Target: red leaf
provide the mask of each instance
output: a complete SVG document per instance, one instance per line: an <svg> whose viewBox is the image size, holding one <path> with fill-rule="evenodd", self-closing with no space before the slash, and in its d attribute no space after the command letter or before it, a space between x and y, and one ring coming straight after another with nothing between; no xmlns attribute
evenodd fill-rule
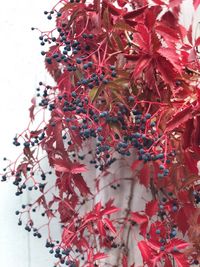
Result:
<svg viewBox="0 0 200 267"><path fill-rule="evenodd" d="M137 212L132 212L131 214L132 220L136 222L136 223L140 225L140 224L144 224L144 223L148 222L148 219L146 215L142 215Z"/></svg>
<svg viewBox="0 0 200 267"><path fill-rule="evenodd" d="M189 215L185 214L184 208L181 208L178 212L177 219L177 223L180 230L181 230L183 234L185 234L189 227L188 220L187 222L188 218L188 216Z"/></svg>
<svg viewBox="0 0 200 267"><path fill-rule="evenodd" d="M116 229L113 225L111 221L107 218L104 218L103 221L106 225L111 231L112 232L115 234L116 234Z"/></svg>
<svg viewBox="0 0 200 267"><path fill-rule="evenodd" d="M97 221L97 225L100 235L102 236L106 236L106 232L102 221L100 220Z"/></svg>
<svg viewBox="0 0 200 267"><path fill-rule="evenodd" d="M145 23L144 21L145 25L149 28L147 29L150 29L151 31L152 27L154 27L155 23L156 22L158 21L157 18L161 11L162 11L162 7L159 5L155 5L157 6L153 6L148 9L148 12L146 12L145 17Z"/></svg>
<svg viewBox="0 0 200 267"><path fill-rule="evenodd" d="M200 3L200 0L193 0L193 5L195 10L199 7Z"/></svg>
<svg viewBox="0 0 200 267"><path fill-rule="evenodd" d="M175 260L177 265L177 267L189 267L190 265L187 260L184 254L182 254L176 253L178 254L173 254Z"/></svg>
<svg viewBox="0 0 200 267"><path fill-rule="evenodd" d="M97 253L93 256L93 261L94 261L106 258L108 257L108 255L104 253L99 252Z"/></svg>
<svg viewBox="0 0 200 267"><path fill-rule="evenodd" d="M122 267L128 267L128 260L126 255L123 255L122 260Z"/></svg>
<svg viewBox="0 0 200 267"><path fill-rule="evenodd" d="M58 164L54 164L54 167L56 171L61 172L69 172L69 169L64 166L62 166Z"/></svg>
<svg viewBox="0 0 200 267"><path fill-rule="evenodd" d="M35 118L34 111L34 110L36 106L36 99L34 98L32 98L31 101L32 104L30 108L29 109L29 115L32 122Z"/></svg>
<svg viewBox="0 0 200 267"><path fill-rule="evenodd" d="M160 48L157 52L163 57L171 63L175 70L179 73L181 73L182 69L182 67L179 60L178 56L175 51L170 48L162 48L164 47Z"/></svg>
<svg viewBox="0 0 200 267"><path fill-rule="evenodd" d="M62 242L64 242L67 247L68 243L73 236L75 235L75 233L66 228L65 227L62 233Z"/></svg>
<svg viewBox="0 0 200 267"><path fill-rule="evenodd" d="M122 7L128 2L125 0L117 0L118 5L121 7Z"/></svg>
<svg viewBox="0 0 200 267"><path fill-rule="evenodd" d="M133 76L135 80L141 75L142 75L143 71L145 71L146 67L147 68L151 61L151 57L150 59L149 56L145 56L147 55L143 56L138 60L138 61L135 67L133 74Z"/></svg>
<svg viewBox="0 0 200 267"><path fill-rule="evenodd" d="M125 21L129 26L134 27L137 25L137 22L133 21L135 20L130 20L126 19Z"/></svg>
<svg viewBox="0 0 200 267"><path fill-rule="evenodd" d="M172 84L176 78L177 74L174 69L173 66L166 58L159 55L159 57L157 57L157 68L161 75L161 78L168 84Z"/></svg>
<svg viewBox="0 0 200 267"><path fill-rule="evenodd" d="M149 187L148 186L150 182L150 169L148 164L144 164L143 168L141 169L139 175L139 179L140 183L144 185L145 187Z"/></svg>
<svg viewBox="0 0 200 267"><path fill-rule="evenodd" d="M194 174L198 175L198 171L199 173L197 166L198 159L194 156L196 156L194 152L193 152L188 149L187 148L184 152L184 159L185 163L190 171L191 172Z"/></svg>
<svg viewBox="0 0 200 267"><path fill-rule="evenodd" d="M101 212L102 216L104 215L108 215L119 211L121 209L114 206L111 206L106 208Z"/></svg>
<svg viewBox="0 0 200 267"><path fill-rule="evenodd" d="M96 204L94 208L94 211L96 215L99 215L100 213L100 211L102 207L101 201L100 201L97 203Z"/></svg>
<svg viewBox="0 0 200 267"><path fill-rule="evenodd" d="M179 8L181 4L183 1L184 0L171 0L169 3L169 7L171 8L178 7Z"/></svg>
<svg viewBox="0 0 200 267"><path fill-rule="evenodd" d="M67 161L60 159L56 159L54 165L55 170L61 172L66 172L70 173L69 172L73 174L77 174L82 173L87 171L86 167L85 166L85 165L77 163L68 163Z"/></svg>
<svg viewBox="0 0 200 267"><path fill-rule="evenodd" d="M142 51L147 53L151 53L150 49L152 44L151 41L151 37L149 29L144 25L138 24L136 28L136 32L133 37L135 42L137 43ZM145 58L147 57L146 55Z"/></svg>
<svg viewBox="0 0 200 267"><path fill-rule="evenodd" d="M59 75L59 77L57 77L57 81L58 85L60 91L63 92L65 90L71 90L72 85L70 72L65 70L64 70L62 74Z"/></svg>
<svg viewBox="0 0 200 267"><path fill-rule="evenodd" d="M30 134L30 138L39 137L37 136L43 132L42 128L41 130L31 131Z"/></svg>
<svg viewBox="0 0 200 267"><path fill-rule="evenodd" d="M54 167L56 171L61 172L68 172L70 171L70 167L66 161L62 159L58 159L54 160Z"/></svg>
<svg viewBox="0 0 200 267"><path fill-rule="evenodd" d="M138 224L140 225L140 234L144 236L146 235L147 228L148 224L148 217L146 215L142 215L137 212L132 212L131 215L132 220Z"/></svg>
<svg viewBox="0 0 200 267"><path fill-rule="evenodd" d="M172 263L170 259L169 258L165 258L165 263L164 267L172 267Z"/></svg>
<svg viewBox="0 0 200 267"><path fill-rule="evenodd" d="M159 5L161 5L165 3L161 0L153 0L153 2Z"/></svg>
<svg viewBox="0 0 200 267"><path fill-rule="evenodd" d="M158 209L158 200L153 200L151 201L146 204L145 213L150 217L151 217L157 213Z"/></svg>
<svg viewBox="0 0 200 267"><path fill-rule="evenodd" d="M115 16L121 15L123 11L121 10L123 9L119 9L117 8L106 0L103 0L103 5L104 7L108 7L109 12Z"/></svg>
<svg viewBox="0 0 200 267"><path fill-rule="evenodd" d="M171 244L167 246L166 250L171 253L173 253L173 249L174 247L179 250L182 250L189 246L189 243L188 243L183 240L175 238L175 239L172 240Z"/></svg>
<svg viewBox="0 0 200 267"><path fill-rule="evenodd" d="M132 163L131 167L132 171L137 171L138 169L143 163L141 160L136 160Z"/></svg>
<svg viewBox="0 0 200 267"><path fill-rule="evenodd" d="M79 190L82 195L87 196L89 194L91 194L91 192L89 188L86 183L81 174L76 174L74 175L73 176L73 180L75 185Z"/></svg>
<svg viewBox="0 0 200 267"><path fill-rule="evenodd" d="M58 53L58 46L54 45L50 47L49 50L46 54L45 61L45 65L47 70L51 75L54 79L56 81L58 81L59 76L60 78L61 72L60 66L59 64L56 60L52 58L52 56L54 53ZM51 58L50 63L51 61L50 65L47 61L48 58Z"/></svg>
<svg viewBox="0 0 200 267"><path fill-rule="evenodd" d="M200 37L198 37L195 41L195 46L200 46Z"/></svg>
<svg viewBox="0 0 200 267"><path fill-rule="evenodd" d="M53 127L53 133L54 133L53 135L55 139L56 143L56 148L61 151L64 151L64 145L62 136L62 132L63 128L62 121L60 118L61 117L58 117L54 118L54 120L57 119L56 122L56 127Z"/></svg>
<svg viewBox="0 0 200 267"><path fill-rule="evenodd" d="M152 254L153 250L149 247L146 241L140 241L139 243L138 241L138 246L139 248L144 262L147 263L152 259Z"/></svg>
<svg viewBox="0 0 200 267"><path fill-rule="evenodd" d="M190 105L188 106L182 110L176 113L172 118L172 119L167 122L166 132L172 131L174 130L182 124L186 122L193 117L192 112L193 112L193 108L192 105Z"/></svg>
<svg viewBox="0 0 200 267"><path fill-rule="evenodd" d="M162 24L160 24L156 26L156 32L157 32L165 39L171 41L177 41L178 39L177 31L174 30L176 29L173 29Z"/></svg>
<svg viewBox="0 0 200 267"><path fill-rule="evenodd" d="M123 19L132 19L140 15L145 11L148 6L148 5L145 6L140 8L126 13L123 17L125 18Z"/></svg>
<svg viewBox="0 0 200 267"><path fill-rule="evenodd" d="M71 169L71 173L74 174L82 173L87 171L86 166L82 164L77 163L73 163L72 167L69 169Z"/></svg>

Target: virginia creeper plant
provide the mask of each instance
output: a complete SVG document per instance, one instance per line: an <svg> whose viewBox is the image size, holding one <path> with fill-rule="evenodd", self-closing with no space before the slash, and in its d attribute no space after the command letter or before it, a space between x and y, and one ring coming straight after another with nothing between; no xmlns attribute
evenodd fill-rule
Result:
<svg viewBox="0 0 200 267"><path fill-rule="evenodd" d="M200 192L198 166L200 156L200 91L198 47L200 43L200 38L194 34L192 26L187 30L179 21L182 0L165 1L161 0L138 0L134 1L124 0L61 0L49 11L43 12L48 20L55 20L55 28L50 31L42 31L36 28L31 29L38 32L46 69L55 81L54 86L40 82L30 108L30 123L24 131L14 137L13 144L21 147L21 153L15 161L7 164L2 175L2 182L12 178L16 189L16 196L21 195L26 190L34 192L35 199L30 203L25 203L16 213L19 217L18 224L23 226L37 238L44 237L49 251L54 257L55 266L83 267L104 266L136 267L133 255L133 242L137 243L144 266L155 267L186 267L200 264ZM145 209L136 212L132 208L131 200L135 190L130 191L127 207L116 205L114 196L122 183L129 183L132 188L136 180L149 191L151 199L145 203ZM116 171L112 181L105 184L111 168L124 159L129 159L129 168L132 174L130 179L121 178ZM52 222L57 218L57 226L63 230L59 240L55 240L52 235ZM47 220L44 225L36 225L33 218L33 212L40 214ZM104 201L103 195L107 187L112 188L108 201ZM110 263L109 256L117 249L116 263ZM193 5L196 10L200 1L193 0ZM88 176L91 169L96 170L92 178ZM48 167L41 163L46 159ZM43 235L44 228L48 229Z"/></svg>

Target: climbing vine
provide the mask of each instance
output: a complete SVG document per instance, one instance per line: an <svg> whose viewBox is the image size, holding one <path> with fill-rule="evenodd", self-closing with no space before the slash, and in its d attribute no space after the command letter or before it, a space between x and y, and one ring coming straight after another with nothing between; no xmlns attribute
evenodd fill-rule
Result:
<svg viewBox="0 0 200 267"><path fill-rule="evenodd" d="M25 190L32 191L32 203L26 203L15 213L19 217L18 224L23 226L37 238L45 237L50 254L55 255L55 266L85 267L102 266L113 266L132 267L136 266L133 257L133 243L137 243L144 266L185 267L200 263L200 212L199 208L200 194L198 163L200 159L200 104L199 53L200 37L194 35L192 25L187 30L179 21L181 5L182 1L146 0L131 1L127 0L90 0L61 0L49 11L43 11L48 20L55 20L55 28L48 32L33 28L38 34L46 69L56 83L52 85L40 82L29 110L30 122L25 130L14 137L13 144L21 147L21 153L15 161L9 161L2 175L2 181L11 180L16 187L16 196L20 196ZM132 209L135 180L148 189L151 196L150 201L146 201L144 210L136 211ZM116 205L115 195L122 183L129 183L131 189L127 207ZM120 160L129 161L130 179L118 176L117 165ZM41 214L46 223L42 225L35 225L33 213ZM53 226L63 229L59 240L53 238ZM105 184L111 168L117 171L109 183ZM114 250L118 251L115 263L108 261ZM113 189L108 197L108 201L103 197L108 187ZM199 1L193 1L194 9L198 9Z"/></svg>

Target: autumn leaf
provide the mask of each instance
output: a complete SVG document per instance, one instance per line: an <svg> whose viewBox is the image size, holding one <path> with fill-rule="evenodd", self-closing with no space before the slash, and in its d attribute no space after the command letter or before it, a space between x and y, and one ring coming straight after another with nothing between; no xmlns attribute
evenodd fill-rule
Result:
<svg viewBox="0 0 200 267"><path fill-rule="evenodd" d="M141 240L143 241L138 242L138 246L139 248L144 262L147 263L150 261L151 261L153 255L153 251L149 246L146 241Z"/></svg>
<svg viewBox="0 0 200 267"><path fill-rule="evenodd" d="M193 0L193 4L195 11L200 5L200 0Z"/></svg>
<svg viewBox="0 0 200 267"><path fill-rule="evenodd" d="M85 165L84 164L74 163L70 166L70 170L72 174L77 174L82 173L87 171L87 169Z"/></svg>
<svg viewBox="0 0 200 267"><path fill-rule="evenodd" d="M111 206L106 208L102 211L101 212L102 217L104 215L109 215L117 212L121 209L114 206Z"/></svg>
<svg viewBox="0 0 200 267"><path fill-rule="evenodd" d="M138 212L131 212L131 219L140 226L140 232L144 237L146 234L148 223L148 218L146 214L143 215Z"/></svg>
<svg viewBox="0 0 200 267"><path fill-rule="evenodd" d="M183 207L178 211L177 218L177 223L179 228L182 232L184 234L186 233L189 227L188 221L188 217L186 213L185 212L184 207Z"/></svg>
<svg viewBox="0 0 200 267"><path fill-rule="evenodd" d="M132 163L131 167L132 171L137 171L139 168L143 163L141 160L136 160Z"/></svg>
<svg viewBox="0 0 200 267"><path fill-rule="evenodd" d="M193 109L192 105L189 105L187 106L183 109L179 111L173 115L172 119L171 119L167 122L167 126L165 131L167 132L172 131L179 127L182 124L186 122L190 119L192 118Z"/></svg>
<svg viewBox="0 0 200 267"><path fill-rule="evenodd" d="M148 5L144 6L133 11L127 12L127 13L123 15L124 19L133 19L138 16L140 15L147 9Z"/></svg>
<svg viewBox="0 0 200 267"><path fill-rule="evenodd" d="M116 229L112 223L111 220L110 220L107 218L103 218L103 221L110 230L112 232L115 234L116 234Z"/></svg>
<svg viewBox="0 0 200 267"><path fill-rule="evenodd" d="M178 254L173 254L173 256L177 265L177 267L189 267L190 265L188 261L187 260L186 256L183 254L182 254L176 253Z"/></svg>
<svg viewBox="0 0 200 267"><path fill-rule="evenodd" d="M36 105L36 98L32 98L31 101L32 104L30 108L29 109L29 115L32 122L35 118L34 112Z"/></svg>
<svg viewBox="0 0 200 267"><path fill-rule="evenodd" d="M50 47L48 52L46 54L45 61L45 65L47 70L51 75L54 79L55 81L59 81L58 80L61 74L61 70L59 64L56 60L57 59L52 58L52 56L53 54L58 52L58 47L55 45L54 45Z"/></svg>
<svg viewBox="0 0 200 267"><path fill-rule="evenodd" d="M167 247L166 246L166 251L173 253L173 249L176 248L178 250L182 250L188 247L189 245L189 243L188 243L183 240L176 238L175 237ZM176 251L175 254L177 253Z"/></svg>
<svg viewBox="0 0 200 267"><path fill-rule="evenodd" d="M80 193L84 196L88 196L86 195L91 194L91 192L88 186L87 185L87 184L83 178L83 176L79 173L73 175L73 179L75 186L79 189Z"/></svg>
<svg viewBox="0 0 200 267"><path fill-rule="evenodd" d="M123 11L122 10L122 9L117 8L108 1L107 0L103 0L103 4L102 2L103 7L107 7L110 13L116 16L121 15Z"/></svg>
<svg viewBox="0 0 200 267"><path fill-rule="evenodd" d="M93 256L93 259L94 261L103 259L108 257L108 255L104 253L99 252L97 253Z"/></svg>
<svg viewBox="0 0 200 267"><path fill-rule="evenodd" d="M144 224L144 223L148 222L148 219L146 215L142 215L137 212L132 212L131 215L132 220L136 222L136 223L140 225L140 224Z"/></svg>
<svg viewBox="0 0 200 267"><path fill-rule="evenodd" d="M122 267L128 267L128 260L126 255L123 255L122 260Z"/></svg>
<svg viewBox="0 0 200 267"><path fill-rule="evenodd" d="M106 236L106 233L103 222L100 220L98 220L97 223L98 230L101 236Z"/></svg>
<svg viewBox="0 0 200 267"><path fill-rule="evenodd" d="M153 201L149 201L146 205L145 209L145 213L150 217L154 216L158 211L158 200L151 200Z"/></svg>
<svg viewBox="0 0 200 267"><path fill-rule="evenodd" d="M140 184L145 185L143 186L148 187L150 182L150 169L148 163L146 163L140 171L139 176L139 180Z"/></svg>

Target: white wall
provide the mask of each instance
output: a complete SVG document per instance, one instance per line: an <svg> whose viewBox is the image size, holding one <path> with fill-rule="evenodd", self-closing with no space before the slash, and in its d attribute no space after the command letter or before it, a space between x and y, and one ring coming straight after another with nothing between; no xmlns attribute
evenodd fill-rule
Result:
<svg viewBox="0 0 200 267"><path fill-rule="evenodd" d="M43 14L43 10L48 10L55 1L43 0L22 0L18 1L10 0L3 3L0 10L0 32L1 36L0 49L0 71L1 75L0 88L1 92L0 107L0 119L1 125L0 140L0 173L5 164L1 160L5 156L15 158L19 151L12 145L12 139L16 133L23 130L28 121L28 109L30 105L30 100L35 93L35 88L37 87L40 80L44 81L49 79L45 71L43 64L43 59L39 52L43 49L39 46L38 33L29 29L33 26L38 26L45 30L50 27L49 23ZM0 183L0 258L1 266L11 267L15 266L20 267L52 266L52 257L50 257L41 240L35 239L17 225L15 210L27 201L27 195L16 197L14 187L9 183ZM189 0L185 0L183 21L187 24L190 19L190 15ZM195 21L200 19L199 13ZM139 196L135 196L138 202Z"/></svg>
<svg viewBox="0 0 200 267"><path fill-rule="evenodd" d="M45 30L49 27L49 22L43 14L43 10L50 9L53 1L43 0L24 0L16 1L2 1L0 12L0 72L1 76L0 89L1 94L0 105L0 119L1 123L0 144L0 173L5 164L1 159L5 156L9 158L15 159L19 151L12 144L12 139L16 133L22 131L27 124L28 120L28 109L30 105L30 100L33 96L40 80L46 81L47 77L43 64L43 59L39 52L42 50L38 39L39 33L35 31L31 31L32 26L38 26ZM23 228L18 226L15 212L22 204L27 202L27 195L16 197L14 186L10 183L0 183L0 261L0 265L10 267L14 266L21 267L52 266L52 260L41 241L30 236Z"/></svg>

